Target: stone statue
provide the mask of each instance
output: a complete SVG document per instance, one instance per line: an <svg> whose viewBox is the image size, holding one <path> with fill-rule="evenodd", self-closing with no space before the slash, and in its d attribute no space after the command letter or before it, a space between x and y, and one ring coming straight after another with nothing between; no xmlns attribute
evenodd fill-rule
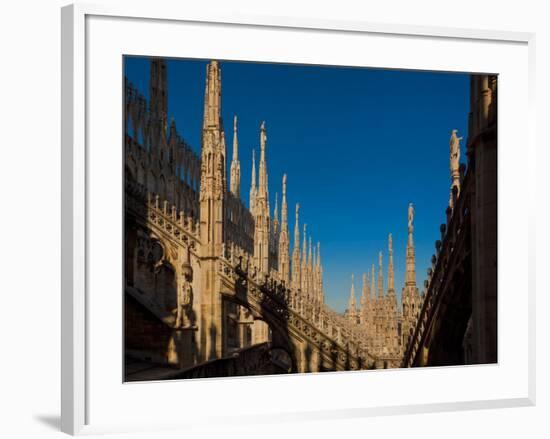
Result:
<svg viewBox="0 0 550 439"><path fill-rule="evenodd" d="M457 131L455 128L452 132L450 142L450 165L451 175L458 172L459 168L460 154L460 142L464 137L457 137Z"/></svg>
<svg viewBox="0 0 550 439"><path fill-rule="evenodd" d="M409 203L408 212L408 227L409 233L412 233L413 229L414 211L413 203Z"/></svg>
<svg viewBox="0 0 550 439"><path fill-rule="evenodd" d="M390 232L388 239L388 247L390 254L393 250L393 246L392 235Z"/></svg>
<svg viewBox="0 0 550 439"><path fill-rule="evenodd" d="M181 271L181 281L177 293L177 306L175 328L188 328L194 326L193 299L192 281L193 279L193 270L190 261L189 249L187 249L187 254L186 261L182 264Z"/></svg>
<svg viewBox="0 0 550 439"><path fill-rule="evenodd" d="M265 126L265 121L262 121L260 129L261 130L260 135L260 144L262 151L265 147L265 146L267 139L266 131Z"/></svg>

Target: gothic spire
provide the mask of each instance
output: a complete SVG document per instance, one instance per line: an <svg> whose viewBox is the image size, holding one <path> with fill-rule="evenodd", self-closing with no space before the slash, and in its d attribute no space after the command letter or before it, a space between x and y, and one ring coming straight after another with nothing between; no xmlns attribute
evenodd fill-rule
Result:
<svg viewBox="0 0 550 439"><path fill-rule="evenodd" d="M301 284L300 269L300 240L299 217L299 203L296 203L295 214L294 240L293 246L292 261L292 279L294 288L300 288Z"/></svg>
<svg viewBox="0 0 550 439"><path fill-rule="evenodd" d="M389 259L388 264L388 294L393 294L395 293L394 282L394 275L393 252L393 247L392 234L390 233L388 237L388 248L389 256L388 254Z"/></svg>
<svg viewBox="0 0 550 439"><path fill-rule="evenodd" d="M258 196L267 200L268 196L267 168L266 161L266 142L267 138L265 125L265 121L262 121L260 128L260 152L259 175L259 179Z"/></svg>
<svg viewBox="0 0 550 439"><path fill-rule="evenodd" d="M235 197L240 198L240 163L238 157L238 147L237 124L237 117L235 114L234 119L234 125L233 148L233 153L231 165L231 174L230 189Z"/></svg>
<svg viewBox="0 0 550 439"><path fill-rule="evenodd" d="M320 242L318 242L317 245L317 272L318 294L319 302L322 303L324 302L323 283L323 271L321 263L321 259Z"/></svg>
<svg viewBox="0 0 550 439"><path fill-rule="evenodd" d="M376 265L372 264L371 277L371 297L372 301L376 300L376 295L375 297L376 292L375 285L375 266Z"/></svg>
<svg viewBox="0 0 550 439"><path fill-rule="evenodd" d="M294 247L293 252L299 254L300 250L300 241L299 220L299 210L300 206L299 203L296 203L295 212L295 217L294 238Z"/></svg>
<svg viewBox="0 0 550 439"><path fill-rule="evenodd" d="M286 174L284 174L282 178L282 201L281 224L279 240L279 249L278 254L279 262L278 266L282 279L288 287L289 284L290 276L290 264L289 253L290 241L288 229L287 207L286 196Z"/></svg>
<svg viewBox="0 0 550 439"><path fill-rule="evenodd" d="M362 291L361 304L364 308L369 301L370 300L368 286L368 274L364 272L363 277L363 282Z"/></svg>
<svg viewBox="0 0 550 439"><path fill-rule="evenodd" d="M270 234L271 226L270 222L269 197L267 178L266 151L266 135L265 124L263 121L260 127L260 145L261 151L259 169L259 181L257 190L255 195L254 206L255 225L254 230L254 234L255 256L260 263L261 271L268 274L269 268L269 254Z"/></svg>
<svg viewBox="0 0 550 439"><path fill-rule="evenodd" d="M278 213L278 193L276 193L275 197L275 201L274 214L273 212L274 217L273 222L274 230L277 234L279 224Z"/></svg>
<svg viewBox="0 0 550 439"><path fill-rule="evenodd" d="M164 59L160 58L154 58L151 60L150 71L150 82L149 86L150 90L150 109L152 114L155 119L160 120L167 121L167 98L168 94L167 89L167 80L166 63Z"/></svg>
<svg viewBox="0 0 550 439"><path fill-rule="evenodd" d="M303 231L303 244L302 251L301 274L301 286L302 290L305 294L309 294L308 290L307 255L307 239L306 234L307 224L304 224Z"/></svg>
<svg viewBox="0 0 550 439"><path fill-rule="evenodd" d="M226 165L225 142L220 111L221 107L221 73L218 61L212 61L207 65L206 72L205 97L202 135L201 142L201 178L199 199L200 203L200 233L204 243L203 250L205 255L210 257L220 255L222 250L224 233L223 228L225 212L224 203L224 198L226 191Z"/></svg>
<svg viewBox="0 0 550 439"><path fill-rule="evenodd" d="M310 235L309 240L309 245L308 262L308 266L311 271L312 265L312 239Z"/></svg>
<svg viewBox="0 0 550 439"><path fill-rule="evenodd" d="M382 252L380 250L379 255L379 266L378 287L378 298L380 298L384 297L383 276L382 256Z"/></svg>
<svg viewBox="0 0 550 439"><path fill-rule="evenodd" d="M317 267L321 268L321 254L320 247L320 243L318 240L317 245Z"/></svg>
<svg viewBox="0 0 550 439"><path fill-rule="evenodd" d="M282 228L286 228L288 231L288 214L286 196L286 182L287 178L285 173L282 179L282 191L281 212L281 222Z"/></svg>
<svg viewBox="0 0 550 439"><path fill-rule="evenodd" d="M307 241L306 234L307 224L304 224L303 231L303 244L302 257L302 261L303 265L306 265L307 263Z"/></svg>
<svg viewBox="0 0 550 439"><path fill-rule="evenodd" d="M252 165L251 178L250 199L250 211L253 212L255 208L255 203L257 190L256 185L256 174L255 155L255 151L253 148L252 153Z"/></svg>
<svg viewBox="0 0 550 439"><path fill-rule="evenodd" d="M406 274L405 285L416 287L415 262L415 254L413 236L413 232L414 228L413 224L414 216L414 208L412 203L410 203L408 209L408 240L406 252Z"/></svg>
<svg viewBox="0 0 550 439"><path fill-rule="evenodd" d="M356 301L354 287L354 276L352 273L351 278L351 282L350 295L348 305L348 307L350 314L355 313L356 309Z"/></svg>
<svg viewBox="0 0 550 439"><path fill-rule="evenodd" d="M212 128L221 128L221 72L219 62L213 59L207 66L205 94L204 108L203 129Z"/></svg>

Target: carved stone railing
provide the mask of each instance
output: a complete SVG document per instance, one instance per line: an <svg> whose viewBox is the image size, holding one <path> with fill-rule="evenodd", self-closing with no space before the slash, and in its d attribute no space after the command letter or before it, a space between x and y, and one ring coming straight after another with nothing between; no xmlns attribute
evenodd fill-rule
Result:
<svg viewBox="0 0 550 439"><path fill-rule="evenodd" d="M441 239L435 242L436 254L432 256L432 266L428 270L428 278L426 282L426 293L423 305L419 314L417 324L405 350L402 363L403 367L412 367L418 354L424 338L434 316L434 310L444 294L449 268L456 260L464 243L466 229L470 220L472 198L471 193L474 182L473 172L465 172L465 168L461 166L461 189L459 195L456 189L452 193L454 209L447 208L447 223L440 226Z"/></svg>
<svg viewBox="0 0 550 439"><path fill-rule="evenodd" d="M239 292L235 292L236 298L245 301L260 313L269 312L277 321L281 325L287 328L290 333L294 333L308 340L321 354L328 355L336 354L336 360L342 369L346 368L355 369L369 366L377 359L368 353L365 344L360 340L361 335L359 331L354 331L352 327L344 323L343 318L339 318L336 313L324 305L315 307L311 305L304 307L297 307L291 297L299 293L285 287L280 280L277 272L273 270L269 275L262 274L249 263L249 259L239 257L239 261L235 266L230 259L220 258L218 266L218 274L225 279L228 285L234 285L238 282L245 287L245 297L238 297ZM319 317L314 320L311 315L316 309ZM330 334L327 328L333 329ZM304 313L304 309L310 312Z"/></svg>
<svg viewBox="0 0 550 439"><path fill-rule="evenodd" d="M257 374L266 369L272 362L269 343L262 343L241 349L230 356L205 362L170 376L170 379L182 379L237 376L247 376Z"/></svg>
<svg viewBox="0 0 550 439"><path fill-rule="evenodd" d="M184 215L183 212L177 212L175 206L169 206L167 201L161 201L159 196L151 194L146 191L145 187L135 182L130 182L126 181L126 211L130 214L140 223L162 236L179 244L189 245L193 250L198 251L200 243L200 235L199 222L193 218Z"/></svg>

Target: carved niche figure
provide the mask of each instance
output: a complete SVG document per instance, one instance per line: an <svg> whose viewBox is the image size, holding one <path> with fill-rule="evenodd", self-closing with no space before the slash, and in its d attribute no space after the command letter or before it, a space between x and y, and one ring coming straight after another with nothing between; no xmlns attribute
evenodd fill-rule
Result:
<svg viewBox="0 0 550 439"><path fill-rule="evenodd" d="M193 272L190 260L190 251L188 247L187 252L187 256L181 268L181 280L177 292L177 304L175 328L188 328L194 326L195 320L193 309L193 292L192 288Z"/></svg>

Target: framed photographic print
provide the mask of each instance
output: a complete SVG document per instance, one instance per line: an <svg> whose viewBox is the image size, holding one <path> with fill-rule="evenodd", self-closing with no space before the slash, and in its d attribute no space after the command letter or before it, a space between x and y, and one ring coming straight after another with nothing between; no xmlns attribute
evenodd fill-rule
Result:
<svg viewBox="0 0 550 439"><path fill-rule="evenodd" d="M63 8L63 310L63 350L62 429L68 433L135 430L168 426L254 415L313 417L526 405L534 403L534 291L529 280L531 249L528 211L534 143L530 115L534 85L530 34L243 16L221 17L190 10L106 10L80 5Z"/></svg>

